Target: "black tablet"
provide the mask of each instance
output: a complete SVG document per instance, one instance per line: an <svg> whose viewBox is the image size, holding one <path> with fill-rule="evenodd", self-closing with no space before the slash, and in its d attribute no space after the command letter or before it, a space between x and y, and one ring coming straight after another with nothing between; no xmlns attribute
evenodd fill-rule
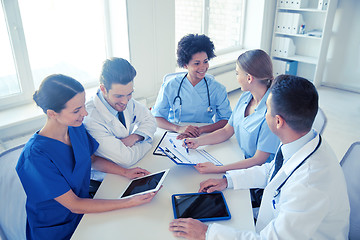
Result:
<svg viewBox="0 0 360 240"><path fill-rule="evenodd" d="M124 192L123 193L120 198L127 198L132 196L158 191L161 186L169 170L170 169L167 169L162 171L147 175L143 177L138 178L131 180L131 181Z"/></svg>
<svg viewBox="0 0 360 240"><path fill-rule="evenodd" d="M228 207L222 192L215 192L211 193L198 193L176 194L172 195L172 200L174 216L175 219L180 218L192 218L197 219L201 221L205 221L226 220L231 219L231 215L229 211Z"/></svg>

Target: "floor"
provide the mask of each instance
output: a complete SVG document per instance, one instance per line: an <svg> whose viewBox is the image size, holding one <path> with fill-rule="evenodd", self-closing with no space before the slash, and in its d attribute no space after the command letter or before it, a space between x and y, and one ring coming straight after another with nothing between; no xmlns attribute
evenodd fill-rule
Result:
<svg viewBox="0 0 360 240"><path fill-rule="evenodd" d="M324 112L327 118L327 123L323 132L322 136L330 145L333 149L337 157L340 161L351 144L356 141L360 141L360 94L342 90L326 87L318 87L319 99L319 106ZM241 90L236 90L229 93L230 103L233 110L241 94Z"/></svg>

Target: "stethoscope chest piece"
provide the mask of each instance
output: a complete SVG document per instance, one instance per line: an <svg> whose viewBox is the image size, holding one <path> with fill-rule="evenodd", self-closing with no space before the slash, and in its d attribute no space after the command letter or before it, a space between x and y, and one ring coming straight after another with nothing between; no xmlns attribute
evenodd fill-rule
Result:
<svg viewBox="0 0 360 240"><path fill-rule="evenodd" d="M173 101L173 105L174 117L175 115L175 106L177 101L179 105L176 106L178 107L180 112L179 117L176 122L180 122L181 114L182 102L182 98L180 97L180 93L181 87L185 78L187 77L187 72L184 77L182 79L179 85L178 92L177 90L177 95L175 97ZM206 85L207 90L208 104L207 112L209 113L213 113L214 110L213 109L211 106L210 98L209 87L206 79L204 76L204 80Z"/></svg>

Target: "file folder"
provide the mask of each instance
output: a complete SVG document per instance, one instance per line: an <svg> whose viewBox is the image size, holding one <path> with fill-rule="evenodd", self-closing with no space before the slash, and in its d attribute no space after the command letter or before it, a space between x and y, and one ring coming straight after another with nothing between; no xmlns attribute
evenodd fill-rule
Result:
<svg viewBox="0 0 360 240"><path fill-rule="evenodd" d="M293 13L292 15L291 28L290 33L293 34L299 34L299 30L300 26L304 24L304 23L303 19L302 14L298 13Z"/></svg>
<svg viewBox="0 0 360 240"><path fill-rule="evenodd" d="M308 0L299 0L295 1L295 3L293 7L295 9L307 8L308 6Z"/></svg>
<svg viewBox="0 0 360 240"><path fill-rule="evenodd" d="M189 149L189 153L187 153L186 149L182 146L183 140L176 139L179 133L167 132L163 136L153 153L155 155L162 155L166 156L172 160L172 161L178 165L195 165L199 163L208 162L213 162L216 166L220 166L223 164L215 158L204 149ZM161 152L161 154L158 153Z"/></svg>
<svg viewBox="0 0 360 240"><path fill-rule="evenodd" d="M286 61L277 59L273 59L273 67L274 77L276 77L282 74L296 75L297 73L297 68L298 62L296 61Z"/></svg>

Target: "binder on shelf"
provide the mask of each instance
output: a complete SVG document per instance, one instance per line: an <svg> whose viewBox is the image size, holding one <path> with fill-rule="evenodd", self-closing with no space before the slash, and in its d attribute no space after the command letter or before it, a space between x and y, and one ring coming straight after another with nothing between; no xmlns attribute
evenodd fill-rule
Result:
<svg viewBox="0 0 360 240"><path fill-rule="evenodd" d="M294 43L292 39L284 37L280 42L280 47L282 51L282 56L285 57L293 56L295 54L295 50L296 48Z"/></svg>
<svg viewBox="0 0 360 240"><path fill-rule="evenodd" d="M274 37L272 44L272 48L271 53L273 56L279 56L278 50L279 50L280 37Z"/></svg>
<svg viewBox="0 0 360 240"><path fill-rule="evenodd" d="M295 3L293 7L295 9L307 8L308 6L308 0L296 0L294 1Z"/></svg>
<svg viewBox="0 0 360 240"><path fill-rule="evenodd" d="M300 26L304 24L304 23L303 19L302 14L298 13L293 13L292 15L291 28L290 33L293 34L297 34L301 33L299 31Z"/></svg>
<svg viewBox="0 0 360 240"><path fill-rule="evenodd" d="M327 0L319 0L318 3L318 9L321 10L327 10L328 4L329 1Z"/></svg>
<svg viewBox="0 0 360 240"><path fill-rule="evenodd" d="M299 27L304 23L303 19L302 14L298 13L279 12L277 15L276 24L276 28L275 32L279 33L290 34L298 34L299 32Z"/></svg>
<svg viewBox="0 0 360 240"><path fill-rule="evenodd" d="M285 0L278 0L278 7L281 8L285 7Z"/></svg>
<svg viewBox="0 0 360 240"><path fill-rule="evenodd" d="M296 48L294 43L292 39L291 38L283 37L274 37L274 39L272 45L272 51L271 51L273 56L284 57L288 57L294 55L295 53Z"/></svg>
<svg viewBox="0 0 360 240"><path fill-rule="evenodd" d="M284 13L284 15L285 15L283 20L284 20L285 29L284 33L286 33L290 34L292 30L293 20L293 13Z"/></svg>
<svg viewBox="0 0 360 240"><path fill-rule="evenodd" d="M276 77L282 74L296 75L297 73L297 68L298 62L296 61L287 61L275 59L273 59L273 65L274 77Z"/></svg>

